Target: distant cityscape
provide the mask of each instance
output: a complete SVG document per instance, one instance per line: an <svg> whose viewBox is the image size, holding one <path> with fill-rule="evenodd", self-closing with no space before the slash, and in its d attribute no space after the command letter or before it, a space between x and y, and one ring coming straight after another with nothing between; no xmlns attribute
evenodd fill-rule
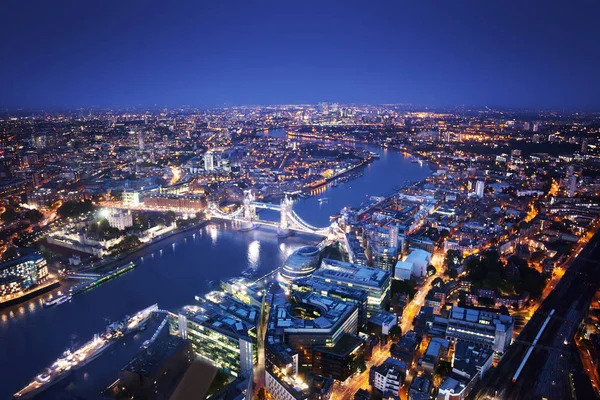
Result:
<svg viewBox="0 0 600 400"><path fill-rule="evenodd" d="M247 248L234 241L229 252L246 251L249 264L232 266L229 258L203 250L185 263L216 272L203 280L180 279L174 284L194 288L196 295L174 308L164 307L157 291L155 300L119 316L73 314L68 329L76 331L91 320L105 322L105 328L56 354L50 363L42 357L25 361L40 373L15 375L3 395L21 399L32 398L356 400L378 399L441 400L539 398L594 398L600 396L600 235L600 113L457 107L435 108L406 105L318 104L195 108L80 109L67 111L8 111L0 113L0 333L29 313L53 315L136 274L143 277L149 259L163 268L165 285L181 265L162 251L198 238L215 244L219 232L228 231L236 238L252 238ZM268 270L258 266L262 251L281 252L285 261ZM116 356L105 373L79 377L79 370ZM369 170L384 166L380 181L370 180ZM26 360L32 352L23 347L14 350ZM82 389L80 380L94 381L92 389ZM265 237L274 245L266 250Z"/></svg>

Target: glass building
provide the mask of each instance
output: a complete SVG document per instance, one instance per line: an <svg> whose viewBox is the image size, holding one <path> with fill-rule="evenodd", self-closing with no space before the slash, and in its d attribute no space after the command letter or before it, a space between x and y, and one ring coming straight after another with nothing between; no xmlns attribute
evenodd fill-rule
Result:
<svg viewBox="0 0 600 400"><path fill-rule="evenodd" d="M194 353L200 358L204 359L234 376L246 375L250 373L257 359L256 348L256 331L254 325L228 314L217 308L209 306L205 308L202 307L189 306L177 314L170 314L170 329L171 333L191 341Z"/></svg>
<svg viewBox="0 0 600 400"><path fill-rule="evenodd" d="M319 257L320 251L318 247L314 246L306 246L297 250L288 257L281 271L281 277L286 281L293 281L293 280L311 275L318 267Z"/></svg>
<svg viewBox="0 0 600 400"><path fill-rule="evenodd" d="M30 254L9 261L4 263L0 264L0 296L5 296L15 294L27 290L33 285L44 281L48 276L48 270L46 260L38 254Z"/></svg>

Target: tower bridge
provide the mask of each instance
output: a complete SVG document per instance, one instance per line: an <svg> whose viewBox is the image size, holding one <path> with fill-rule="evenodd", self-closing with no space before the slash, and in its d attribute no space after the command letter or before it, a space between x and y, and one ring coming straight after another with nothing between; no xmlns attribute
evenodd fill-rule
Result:
<svg viewBox="0 0 600 400"><path fill-rule="evenodd" d="M208 213L212 218L216 218L253 224L272 226L277 226L279 236L287 236L290 231L296 231L324 236L337 233L339 229L336 222L326 227L316 227L303 220L293 209L293 201L287 195L279 204L265 203L257 201L251 191L247 190L244 193L244 199L241 207L231 213L227 213L219 209L216 204L209 204L208 209ZM259 219L255 209L266 209L279 212L280 216L279 223Z"/></svg>

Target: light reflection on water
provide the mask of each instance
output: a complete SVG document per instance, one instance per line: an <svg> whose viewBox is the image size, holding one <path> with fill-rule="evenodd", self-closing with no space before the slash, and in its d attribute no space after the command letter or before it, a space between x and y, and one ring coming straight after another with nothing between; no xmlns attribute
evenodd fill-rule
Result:
<svg viewBox="0 0 600 400"><path fill-rule="evenodd" d="M261 247L260 245L260 241L256 240L255 240L248 245L248 265L254 269L258 269L259 265L260 251Z"/></svg>

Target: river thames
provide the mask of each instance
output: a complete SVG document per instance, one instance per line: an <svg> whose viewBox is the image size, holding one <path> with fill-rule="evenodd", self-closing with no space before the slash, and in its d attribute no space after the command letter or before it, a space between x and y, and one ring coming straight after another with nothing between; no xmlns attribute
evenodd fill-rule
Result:
<svg viewBox="0 0 600 400"><path fill-rule="evenodd" d="M71 302L45 309L40 298L15 306L0 310L0 337L1 371L0 399L8 399L72 345L76 343L82 344L104 329L108 320L118 320L156 302L162 309L175 309L194 302L194 296L210 291L210 283L238 276L247 266L256 266L263 275L279 267L297 247L318 242L320 238L316 236L299 234L283 240L277 238L275 231L259 229L249 232L240 232L229 223L213 223L206 226L179 234L141 250L136 255L137 266L134 270L95 289L74 298ZM327 226L330 222L329 217L338 213L345 206L358 207L371 196L387 194L408 181L420 181L430 174L429 166L411 162L398 152L371 146L362 146L381 155L379 159L355 171L363 174L359 177L335 187L331 185L312 197L296 201L293 209L307 222L316 226ZM104 387L117 377L118 371L141 343L141 337L129 341L137 341L125 355L118 347L111 349L76 374L58 385L80 386L92 392ZM285 137L283 130L270 131L269 136ZM53 390L45 396L52 396ZM319 198L328 200L319 202Z"/></svg>

